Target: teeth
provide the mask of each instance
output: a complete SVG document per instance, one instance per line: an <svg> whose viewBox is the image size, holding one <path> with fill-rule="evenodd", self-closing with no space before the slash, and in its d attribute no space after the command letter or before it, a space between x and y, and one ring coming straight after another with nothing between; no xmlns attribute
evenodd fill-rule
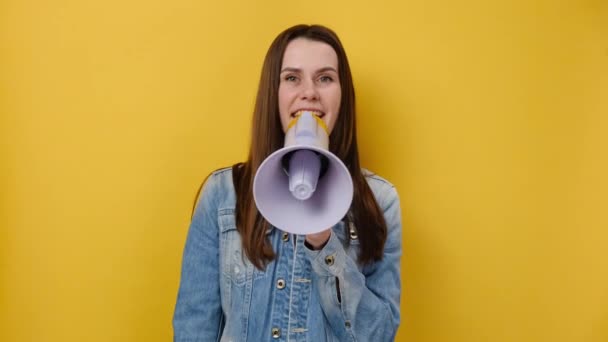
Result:
<svg viewBox="0 0 608 342"><path fill-rule="evenodd" d="M293 114L292 113L292 117L296 117L299 116L305 112L309 112L313 115L320 117L324 116L323 115L323 113L318 111L304 110L300 110Z"/></svg>

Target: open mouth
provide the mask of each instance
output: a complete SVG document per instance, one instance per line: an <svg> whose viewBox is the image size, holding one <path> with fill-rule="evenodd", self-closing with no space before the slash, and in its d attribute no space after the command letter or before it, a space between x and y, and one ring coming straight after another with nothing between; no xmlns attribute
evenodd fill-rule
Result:
<svg viewBox="0 0 608 342"><path fill-rule="evenodd" d="M325 115L326 114L322 111L314 109L300 109L291 113L291 117L294 118L300 115L304 112L310 112L320 118L323 118Z"/></svg>

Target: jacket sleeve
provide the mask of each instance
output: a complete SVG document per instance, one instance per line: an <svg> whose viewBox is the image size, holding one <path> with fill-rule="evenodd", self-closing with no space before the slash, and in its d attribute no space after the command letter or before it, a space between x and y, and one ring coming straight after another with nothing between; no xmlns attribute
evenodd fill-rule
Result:
<svg viewBox="0 0 608 342"><path fill-rule="evenodd" d="M219 238L219 232L217 214L217 182L216 177L211 176L204 186L190 225L183 253L181 277L173 319L174 342L219 341L222 333L224 322L221 306L220 295Z"/></svg>
<svg viewBox="0 0 608 342"><path fill-rule="evenodd" d="M335 335L342 341L393 341L400 321L400 260L402 251L401 242L401 219L399 198L393 185L387 185L381 197L383 201L379 204L384 213L388 231L387 239L382 260L373 264L364 275L358 268L355 260L347 255L339 239L332 233L327 243L320 251L306 250L313 268L313 282L317 288L324 313Z"/></svg>

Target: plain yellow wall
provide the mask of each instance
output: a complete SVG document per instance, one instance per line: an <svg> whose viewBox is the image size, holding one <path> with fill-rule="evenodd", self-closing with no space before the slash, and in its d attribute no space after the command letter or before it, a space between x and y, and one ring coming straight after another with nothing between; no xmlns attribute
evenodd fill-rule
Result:
<svg viewBox="0 0 608 342"><path fill-rule="evenodd" d="M608 342L608 4L604 0L558 1L413 0L388 2L310 1L77 1L3 0L0 7L0 341L170 341L171 319L177 290L182 250L195 191L207 173L245 158L252 106L264 52L276 34L295 23L323 23L337 30L349 54L358 93L361 153L365 165L395 183L402 198L404 239L402 324L397 341L428 342L526 341Z"/></svg>

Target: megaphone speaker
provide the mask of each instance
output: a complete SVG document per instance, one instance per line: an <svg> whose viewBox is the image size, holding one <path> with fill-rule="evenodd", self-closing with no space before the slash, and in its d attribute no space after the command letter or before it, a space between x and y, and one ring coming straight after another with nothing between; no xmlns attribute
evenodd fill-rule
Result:
<svg viewBox="0 0 608 342"><path fill-rule="evenodd" d="M340 159L328 150L328 131L323 121L311 112L305 111L300 113L290 122L286 133L284 147L276 151L263 161L258 169L254 178L253 189L254 200L261 215L272 225L286 232L302 235L316 233L330 228L341 220L349 210L353 196L353 185L350 173Z"/></svg>

